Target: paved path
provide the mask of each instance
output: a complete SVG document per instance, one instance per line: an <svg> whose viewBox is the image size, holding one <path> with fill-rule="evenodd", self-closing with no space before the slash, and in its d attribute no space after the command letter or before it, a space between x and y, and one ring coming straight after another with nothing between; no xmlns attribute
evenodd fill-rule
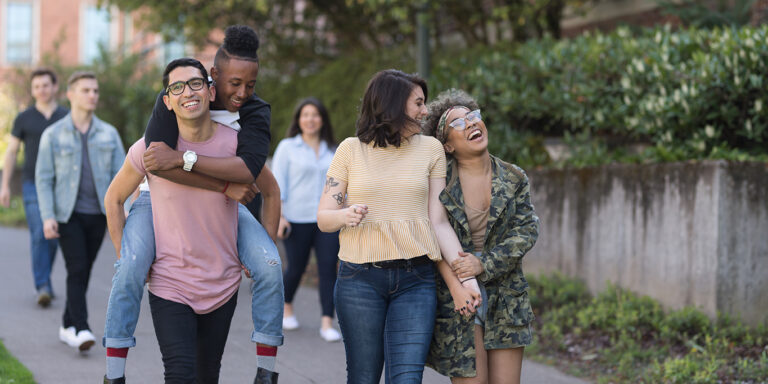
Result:
<svg viewBox="0 0 768 384"><path fill-rule="evenodd" d="M75 384L100 383L104 374L105 350L99 342L87 353L82 354L58 341L58 331L64 304L65 272L63 260L59 254L55 263L53 279L54 290L59 295L46 310L35 305L31 272L27 230L0 227L0 337L12 354L33 372L38 383ZM342 343L327 343L318 337L320 311L316 290L302 286L295 300L298 318L303 328L286 333L285 345L279 348L277 369L280 373L280 384L333 384L345 382L345 357ZM252 327L247 283L243 282L222 364L220 383L251 383L255 372L255 345L249 341ZM127 375L130 383L161 383L163 370L160 353L155 337L148 305L145 298L136 335L139 344L128 354ZM99 341L103 333L106 306L113 272L114 249L106 238L94 267L87 298L90 324ZM523 384L565 384L586 382L565 375L550 367L526 361L523 367ZM449 383L448 379L427 368L424 379L426 384Z"/></svg>

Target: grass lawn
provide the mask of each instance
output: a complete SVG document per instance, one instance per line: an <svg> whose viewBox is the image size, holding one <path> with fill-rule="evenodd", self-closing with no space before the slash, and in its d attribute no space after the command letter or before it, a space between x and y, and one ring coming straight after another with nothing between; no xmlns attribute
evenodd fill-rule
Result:
<svg viewBox="0 0 768 384"><path fill-rule="evenodd" d="M1 341L0 342L0 384L34 384L35 382L32 373L25 367L14 357L10 354Z"/></svg>

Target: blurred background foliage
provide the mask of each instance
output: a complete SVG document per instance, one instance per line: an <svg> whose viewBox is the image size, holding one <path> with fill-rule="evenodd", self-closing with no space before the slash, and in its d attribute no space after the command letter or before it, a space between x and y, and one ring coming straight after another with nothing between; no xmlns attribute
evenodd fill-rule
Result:
<svg viewBox="0 0 768 384"><path fill-rule="evenodd" d="M752 7L757 0L718 0L714 1L688 0L658 0L657 3L661 6L664 13L679 18L684 25L693 26L703 28L728 27L737 27L745 25L750 22L752 15Z"/></svg>
<svg viewBox="0 0 768 384"><path fill-rule="evenodd" d="M765 85L768 66L768 27L753 27L714 29L687 28L674 31L667 27L644 29L634 33L627 28L620 28L610 33L588 33L568 41L549 38L531 40L518 45L477 46L472 48L437 52L430 87L431 96L452 87L465 89L479 100L491 137L491 152L524 166L547 165L593 165L613 161L674 161L690 159L721 158L738 160L765 159L768 139ZM374 54L351 55L336 60L313 74L293 77L287 81L265 75L258 92L273 103L273 136L281 138L290 121L293 106L300 97L311 94L327 102L338 137L353 136L356 108L367 80L378 69L394 66L411 72L416 64L405 51L393 58ZM553 158L544 146L557 137L566 153L560 158Z"/></svg>
<svg viewBox="0 0 768 384"><path fill-rule="evenodd" d="M58 74L59 92L59 103L69 109L69 102L66 97L67 78L76 70L89 70L96 73L99 83L100 90L99 105L95 114L103 120L115 126L119 132L126 148L143 134L156 97L162 86L162 69L145 60L143 54L132 54L126 55L112 52L102 49L99 56L90 66L62 66L55 53L43 57L41 66L52 68ZM0 94L0 125L6 129L0 132L0 138L9 134L16 114L33 103L29 91L29 69L18 69L12 79L2 86L6 88ZM0 139L0 153L4 153L6 142ZM22 162L23 156L18 156L18 161Z"/></svg>
<svg viewBox="0 0 768 384"><path fill-rule="evenodd" d="M190 44L206 44L213 26L244 22L258 27L262 43L258 94L272 104L273 147L284 136L297 101L311 95L327 103L338 139L353 135L358 105L368 79L379 69L392 68L415 72L415 15L420 8L429 14L432 40L432 73L429 80L431 96L452 87L465 89L477 98L491 133L491 152L522 166L587 166L616 161L643 162L714 158L741 160L766 160L768 118L764 93L768 61L767 26L745 26L752 0L729 0L730 8L681 7L680 3L662 5L664 11L678 16L683 26L647 28L621 27L610 32L587 32L575 38L559 39L559 21L565 12L587 12L594 2L565 0L487 1L477 5L459 1L341 0L319 0L297 3L289 0L153 2L145 0L103 0L126 11L138 9L145 27L175 39L180 32ZM127 147L142 134L160 85L161 70L143 56L104 51L90 68L98 73L101 86L101 104L97 114L118 128ZM26 72L20 71L16 80L3 84L13 96L0 100L0 116L7 135L13 115L29 100ZM55 54L44 58L44 62L58 71L62 80L78 68L58 66ZM62 88L62 104L67 105Z"/></svg>

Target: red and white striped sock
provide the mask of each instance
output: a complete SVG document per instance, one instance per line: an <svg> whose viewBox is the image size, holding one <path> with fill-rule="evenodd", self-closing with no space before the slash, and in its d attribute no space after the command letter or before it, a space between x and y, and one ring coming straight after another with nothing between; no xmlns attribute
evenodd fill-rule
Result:
<svg viewBox="0 0 768 384"><path fill-rule="evenodd" d="M260 344L257 344L257 366L266 369L275 373L277 346L272 346Z"/></svg>
<svg viewBox="0 0 768 384"><path fill-rule="evenodd" d="M128 348L107 348L106 367L107 365L106 377L109 379L115 379L123 377L125 373L126 360L128 352Z"/></svg>

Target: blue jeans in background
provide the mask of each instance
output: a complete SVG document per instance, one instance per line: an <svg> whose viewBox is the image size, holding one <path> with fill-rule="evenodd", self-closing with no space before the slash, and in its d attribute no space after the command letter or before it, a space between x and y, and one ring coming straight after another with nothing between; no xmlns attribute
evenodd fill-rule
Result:
<svg viewBox="0 0 768 384"><path fill-rule="evenodd" d="M141 300L147 275L155 256L155 239L153 227L151 202L149 192L142 191L131 207L125 224L121 245L121 257L115 264L115 273L108 303L103 343L104 347L115 348L135 347L136 343L134 333L139 316ZM254 326L252 341L273 346L283 345L282 322L284 301L283 297L282 266L276 246L262 226L244 206L239 203L237 244L240 261L251 275L252 315Z"/></svg>
<svg viewBox="0 0 768 384"><path fill-rule="evenodd" d="M381 269L363 264L355 264L342 261L339 267L334 296L338 319L344 342L347 362L347 384L379 384L384 363L386 384L421 383L426 359L432 337L436 313L435 267L432 263L408 268Z"/></svg>
<svg viewBox="0 0 768 384"><path fill-rule="evenodd" d="M50 276L55 258L58 242L56 239L48 240L44 238L43 229L43 225L39 210L36 189L34 181L24 181L22 185L22 195L25 213L30 235L32 266L35 288L40 289L46 287L52 292L52 286L50 280Z"/></svg>

